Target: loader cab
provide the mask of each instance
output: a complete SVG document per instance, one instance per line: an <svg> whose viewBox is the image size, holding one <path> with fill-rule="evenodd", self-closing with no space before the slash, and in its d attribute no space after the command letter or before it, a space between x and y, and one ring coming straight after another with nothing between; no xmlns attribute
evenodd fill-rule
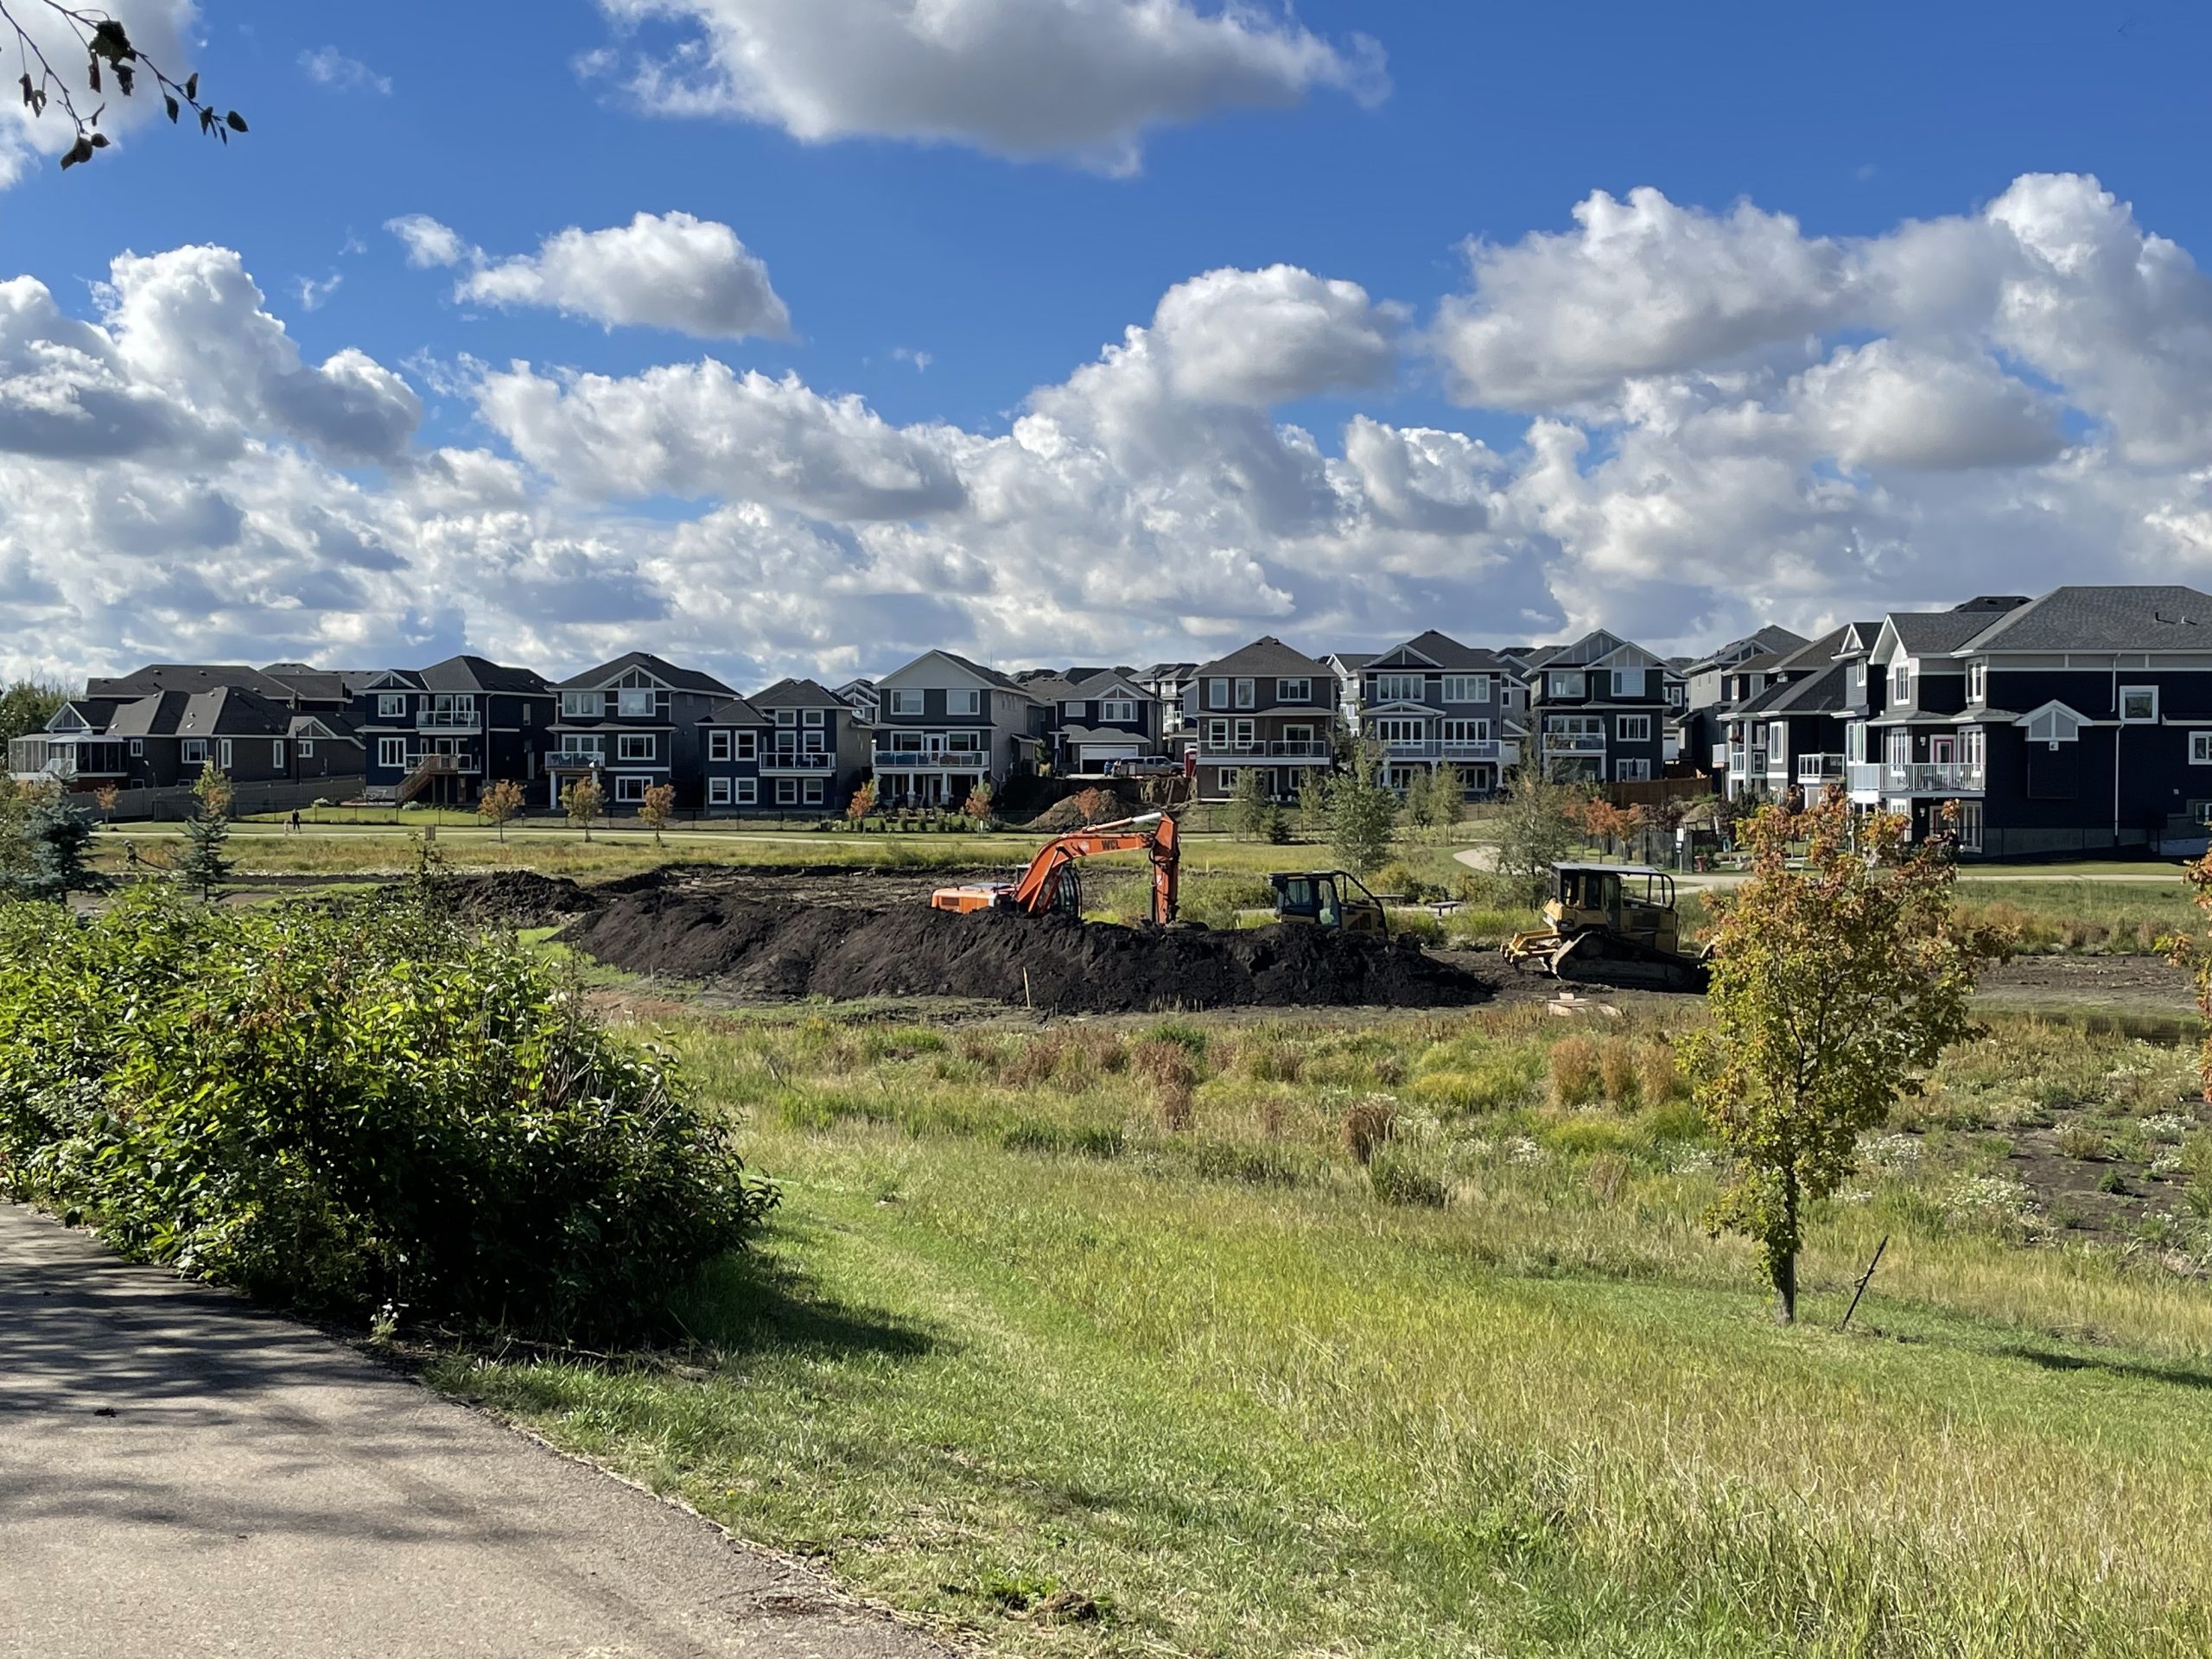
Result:
<svg viewBox="0 0 2212 1659"><path fill-rule="evenodd" d="M1545 908L1545 918L1563 933L1596 927L1606 929L1642 944L1672 953L1679 948L1675 883L1669 874L1649 867L1603 864L1560 864L1553 868L1553 898Z"/></svg>
<svg viewBox="0 0 2212 1659"><path fill-rule="evenodd" d="M1316 926L1329 930L1388 937L1387 914L1379 900L1354 877L1344 871L1273 874L1268 878L1275 897L1275 919L1278 923Z"/></svg>

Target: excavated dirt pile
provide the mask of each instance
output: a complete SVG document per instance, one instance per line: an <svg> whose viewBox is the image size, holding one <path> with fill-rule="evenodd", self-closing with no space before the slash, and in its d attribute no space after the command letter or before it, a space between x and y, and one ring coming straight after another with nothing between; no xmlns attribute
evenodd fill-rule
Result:
<svg viewBox="0 0 2212 1659"><path fill-rule="evenodd" d="M863 997L944 996L992 1000L1061 1012L1103 1013L1257 1006L1460 1006L1488 1000L1493 988L1482 978L1426 955L1415 946L1281 925L1243 931L1148 931L997 911L963 917L915 904L885 910L772 906L709 893L665 891L625 894L571 925L563 938L596 959L632 971L718 982L760 997Z"/></svg>
<svg viewBox="0 0 2212 1659"><path fill-rule="evenodd" d="M486 874L468 874L447 877L448 899L454 912L464 920L522 927L550 925L593 910L597 901L573 880L524 870L506 870Z"/></svg>

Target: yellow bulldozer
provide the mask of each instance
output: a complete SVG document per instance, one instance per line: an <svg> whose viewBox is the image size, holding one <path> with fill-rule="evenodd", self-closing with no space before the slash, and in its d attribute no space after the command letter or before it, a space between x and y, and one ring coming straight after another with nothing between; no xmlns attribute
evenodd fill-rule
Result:
<svg viewBox="0 0 2212 1659"><path fill-rule="evenodd" d="M1517 968L1546 972L1560 979L1637 988L1703 992L1708 982L1710 949L1686 949L1681 938L1673 878L1649 867L1594 863L1563 863L1552 867L1552 895L1543 908L1544 926L1516 934L1505 947L1506 960Z"/></svg>

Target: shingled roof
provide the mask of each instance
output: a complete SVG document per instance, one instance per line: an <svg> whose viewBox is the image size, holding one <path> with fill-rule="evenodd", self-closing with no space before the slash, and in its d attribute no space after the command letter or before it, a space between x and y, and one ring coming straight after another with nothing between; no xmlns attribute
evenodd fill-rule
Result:
<svg viewBox="0 0 2212 1659"><path fill-rule="evenodd" d="M2212 595L2180 585L2111 586L2063 586L1993 619L1980 618L1986 625L1967 641L1975 652L2113 651L2118 652L2202 652L2212 648Z"/></svg>

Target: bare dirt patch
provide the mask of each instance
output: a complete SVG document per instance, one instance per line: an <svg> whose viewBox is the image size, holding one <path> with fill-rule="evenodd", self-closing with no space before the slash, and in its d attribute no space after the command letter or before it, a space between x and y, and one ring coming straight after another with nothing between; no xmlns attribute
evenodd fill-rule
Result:
<svg viewBox="0 0 2212 1659"><path fill-rule="evenodd" d="M925 997L981 999L1046 1011L1103 1013L1250 1007L1456 1007L1489 1001L1496 988L1484 976L1427 955L1414 945L1288 926L1233 931L1137 929L997 911L963 916L932 910L920 898L879 910L840 904L769 903L721 892L665 888L621 894L569 928L563 939L601 962L637 973L705 982L753 997L856 999Z"/></svg>

